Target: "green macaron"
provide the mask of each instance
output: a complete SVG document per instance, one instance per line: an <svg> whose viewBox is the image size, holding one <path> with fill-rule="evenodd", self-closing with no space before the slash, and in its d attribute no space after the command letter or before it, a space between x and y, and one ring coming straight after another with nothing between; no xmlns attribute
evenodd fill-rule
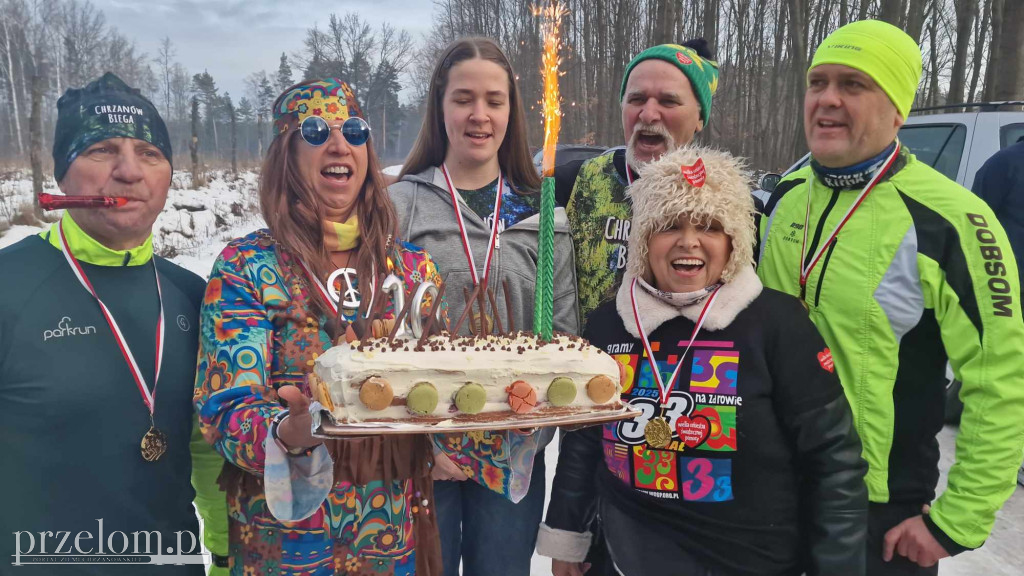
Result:
<svg viewBox="0 0 1024 576"><path fill-rule="evenodd" d="M432 413L436 409L438 402L438 393L435 387L428 382L418 382L409 392L406 399L406 406L409 412L414 414L425 415Z"/></svg>
<svg viewBox="0 0 1024 576"><path fill-rule="evenodd" d="M553 379L547 390L547 398L548 402L555 406L567 406L575 400L577 393L577 386L571 378L565 377L558 377Z"/></svg>
<svg viewBox="0 0 1024 576"><path fill-rule="evenodd" d="M477 383L467 383L458 390L455 397L455 402L457 409L464 413L473 414L480 413L483 409L486 401L486 393L483 387Z"/></svg>

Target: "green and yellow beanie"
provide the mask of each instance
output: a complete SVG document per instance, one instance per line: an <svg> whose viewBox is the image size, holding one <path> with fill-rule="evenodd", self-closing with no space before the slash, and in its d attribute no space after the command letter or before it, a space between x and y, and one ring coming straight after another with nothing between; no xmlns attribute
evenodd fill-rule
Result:
<svg viewBox="0 0 1024 576"><path fill-rule="evenodd" d="M900 29L888 23L875 20L864 20L850 23L838 29L826 38L816 50L808 71L822 64L835 64L847 66L863 72L872 78L888 96L904 119L908 118L922 73L922 58L919 46L910 36Z"/></svg>
<svg viewBox="0 0 1024 576"><path fill-rule="evenodd" d="M620 100L624 98L628 79L631 72L641 61L652 59L659 59L670 63L676 66L686 75L701 106L701 115L704 125L707 125L710 117L713 97L717 90L719 73L717 62L701 57L693 48L675 44L663 44L646 49L634 57L627 66L623 78L620 90Z"/></svg>

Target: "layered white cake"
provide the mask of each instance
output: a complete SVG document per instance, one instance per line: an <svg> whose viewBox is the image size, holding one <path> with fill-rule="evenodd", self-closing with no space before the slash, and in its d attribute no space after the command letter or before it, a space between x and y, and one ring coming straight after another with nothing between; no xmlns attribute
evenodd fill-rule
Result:
<svg viewBox="0 0 1024 576"><path fill-rule="evenodd" d="M434 335L421 346L417 341L377 339L338 345L328 350L317 359L311 385L313 395L341 423L402 421L420 423L435 423L449 420L479 422L525 414L563 415L621 408L621 366L606 353L575 336L556 335L552 341L540 344L533 334L519 333L514 335L451 339Z"/></svg>

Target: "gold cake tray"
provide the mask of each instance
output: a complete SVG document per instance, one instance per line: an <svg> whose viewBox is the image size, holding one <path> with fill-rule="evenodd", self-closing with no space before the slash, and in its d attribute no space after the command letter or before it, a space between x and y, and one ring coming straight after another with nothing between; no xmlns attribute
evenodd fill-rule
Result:
<svg viewBox="0 0 1024 576"><path fill-rule="evenodd" d="M426 434L517 429L564 426L582 427L633 418L642 414L641 410L623 404L622 408L586 411L566 414L538 413L514 414L492 413L476 415L459 414L457 417L431 422L393 421L365 421L351 424L335 422L329 412L324 411L321 423L314 436L325 438L332 438L375 435L414 434Z"/></svg>

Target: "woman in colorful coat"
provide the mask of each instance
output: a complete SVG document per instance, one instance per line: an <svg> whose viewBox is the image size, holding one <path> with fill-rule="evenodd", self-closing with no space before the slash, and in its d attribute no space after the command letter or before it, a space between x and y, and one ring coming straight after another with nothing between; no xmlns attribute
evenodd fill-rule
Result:
<svg viewBox="0 0 1024 576"><path fill-rule="evenodd" d="M371 303L370 279L388 272L399 278L407 292L421 281L441 282L436 268L425 251L396 239L397 217L385 189L367 126L347 85L335 78L298 85L285 91L273 105L276 134L264 161L259 188L261 210L268 227L230 242L214 264L202 309L196 397L204 437L228 460L220 480L228 496L231 574L243 575L440 575L440 554L430 475L432 448L427 435L382 436L324 441L311 436L310 393L305 379L317 359ZM332 271L339 268L354 269L356 281L340 285L341 303L335 305L324 288ZM376 337L389 330L386 322L374 330ZM394 318L388 303L384 318Z"/></svg>

